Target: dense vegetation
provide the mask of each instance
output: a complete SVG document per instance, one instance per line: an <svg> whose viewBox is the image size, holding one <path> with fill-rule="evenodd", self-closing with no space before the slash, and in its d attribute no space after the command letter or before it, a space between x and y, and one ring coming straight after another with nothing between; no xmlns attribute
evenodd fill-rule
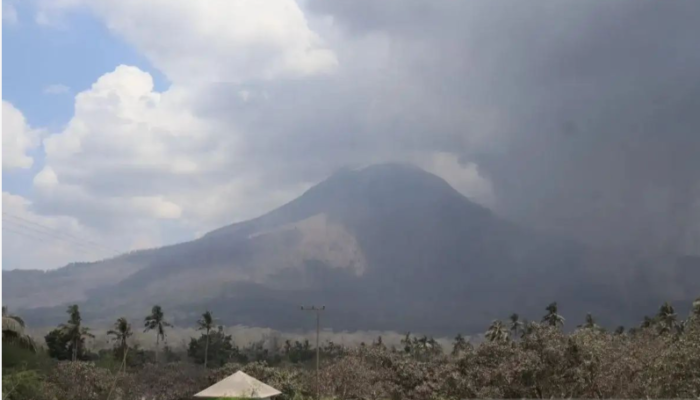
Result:
<svg viewBox="0 0 700 400"><path fill-rule="evenodd" d="M655 316L644 319L640 326L627 330L621 327L609 332L597 325L591 314L571 333L561 331L565 322L555 302L549 305L541 322L525 322L514 313L507 321L494 321L485 333L486 341L475 346L458 334L451 349L444 349L432 338L406 335L400 346L388 348L379 337L374 343L348 348L327 342L322 348L321 391L325 398L350 399L397 399L530 398L700 398L700 297L687 318L679 317L668 303L662 305ZM286 342L277 349L264 348L260 342L241 349L217 326L211 312L204 313L198 324L203 334L192 339L186 354L177 353L167 346L153 350L138 349L128 343L133 329L125 319L118 319L109 333L113 339L114 349L93 354L85 348L85 339L91 332L81 324L78 307L68 309L69 321L46 335L46 348L36 348L16 339L17 332L6 332L3 323L3 399L65 400L74 399L184 399L240 369L282 391L281 400L314 398L316 377L313 367L315 349L307 342ZM157 335L158 344L165 339L167 324L162 308L156 306L145 320L145 329Z"/></svg>

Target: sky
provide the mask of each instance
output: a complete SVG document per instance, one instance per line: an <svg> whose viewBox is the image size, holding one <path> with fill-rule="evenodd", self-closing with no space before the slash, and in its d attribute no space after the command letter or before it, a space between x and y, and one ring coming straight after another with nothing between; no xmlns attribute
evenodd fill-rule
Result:
<svg viewBox="0 0 700 400"><path fill-rule="evenodd" d="M3 174L3 269L54 269L73 261L97 260L118 253L194 239L212 229L259 215L291 200L341 167L387 162L411 162L442 177L467 197L518 223L567 235L595 246L617 246L700 256L700 67L700 3L691 1L603 0L455 1L201 0L4 0L2 24Z"/></svg>

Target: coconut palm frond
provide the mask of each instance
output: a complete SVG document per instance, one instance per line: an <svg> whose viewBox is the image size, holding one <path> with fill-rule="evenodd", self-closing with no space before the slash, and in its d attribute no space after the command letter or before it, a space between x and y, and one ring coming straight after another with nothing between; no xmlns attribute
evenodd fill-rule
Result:
<svg viewBox="0 0 700 400"><path fill-rule="evenodd" d="M203 330L208 331L213 329L215 325L216 319L214 319L212 314L210 311L206 311L206 312L202 314L202 318L197 321L197 325L198 325L197 329L199 330Z"/></svg>
<svg viewBox="0 0 700 400"><path fill-rule="evenodd" d="M28 335L18 335L16 336L11 336L6 338L7 342L12 343L22 348L35 352L37 348L36 344L32 337ZM3 336L4 340L5 338L4 334Z"/></svg>
<svg viewBox="0 0 700 400"><path fill-rule="evenodd" d="M83 336L91 338L95 338L95 335L91 333L89 328L85 327L82 327L80 331L82 336Z"/></svg>
<svg viewBox="0 0 700 400"><path fill-rule="evenodd" d="M24 324L17 320L11 317L2 317L2 331L4 335L6 331L7 332L11 332L18 335L24 335L24 328L25 328Z"/></svg>
<svg viewBox="0 0 700 400"><path fill-rule="evenodd" d="M509 340L510 336L507 329L503 323L499 320L495 320L491 325L485 334L485 336L489 341L494 342L504 342Z"/></svg>
<svg viewBox="0 0 700 400"><path fill-rule="evenodd" d="M14 343L21 347L28 349L32 351L36 351L36 345L31 337L25 333L25 323L20 317L8 314L6 307L2 307L2 339L11 343Z"/></svg>

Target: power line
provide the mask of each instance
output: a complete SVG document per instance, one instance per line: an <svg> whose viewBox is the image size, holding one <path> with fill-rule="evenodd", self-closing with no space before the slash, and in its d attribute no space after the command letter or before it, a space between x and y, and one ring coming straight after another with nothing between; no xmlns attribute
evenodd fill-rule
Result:
<svg viewBox="0 0 700 400"><path fill-rule="evenodd" d="M87 245L78 241L70 240L55 234L37 229L30 226L24 225L11 220L6 220L4 225L11 224L8 226L14 227L15 229L19 228L44 236L43 239L45 239L48 237L78 246L88 251L98 251L103 254L106 251L102 249L92 246Z"/></svg>
<svg viewBox="0 0 700 400"><path fill-rule="evenodd" d="M38 227L48 231L54 232L61 235L74 240L77 240L82 243L88 243L92 245L100 248L106 251L109 251L118 254L122 252L109 247L104 246L98 243L78 237L69 233L58 230L37 222L31 221L25 218L3 211L3 215Z"/></svg>
<svg viewBox="0 0 700 400"><path fill-rule="evenodd" d="M13 227L16 229L21 228L24 233L31 231L32 235L24 235L40 240L45 240L48 238L61 241L70 244L75 248L79 248L92 254L97 254L101 256L105 256L105 253L112 253L111 251L105 248L94 245L90 245L89 242L84 242L79 240L75 240L59 235L54 232L37 229L33 227L7 218L5 221L4 227ZM38 233L39 237L36 236Z"/></svg>
<svg viewBox="0 0 700 400"><path fill-rule="evenodd" d="M41 241L45 241L47 237L38 237L33 234L27 233L10 226L4 225L2 229L7 231L24 237L30 238ZM85 248L75 247L73 248L81 253L88 255L95 255L95 250L86 250ZM68 242L71 244L75 245L74 243ZM52 238L55 239L57 238Z"/></svg>

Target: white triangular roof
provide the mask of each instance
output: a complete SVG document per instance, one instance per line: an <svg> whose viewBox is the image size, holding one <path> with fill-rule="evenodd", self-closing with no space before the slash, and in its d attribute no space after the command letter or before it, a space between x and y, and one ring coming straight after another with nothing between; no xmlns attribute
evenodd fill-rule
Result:
<svg viewBox="0 0 700 400"><path fill-rule="evenodd" d="M267 398L281 394L281 392L240 371L239 371L196 394L195 397L216 398L224 397L225 398L238 398L261 399Z"/></svg>

